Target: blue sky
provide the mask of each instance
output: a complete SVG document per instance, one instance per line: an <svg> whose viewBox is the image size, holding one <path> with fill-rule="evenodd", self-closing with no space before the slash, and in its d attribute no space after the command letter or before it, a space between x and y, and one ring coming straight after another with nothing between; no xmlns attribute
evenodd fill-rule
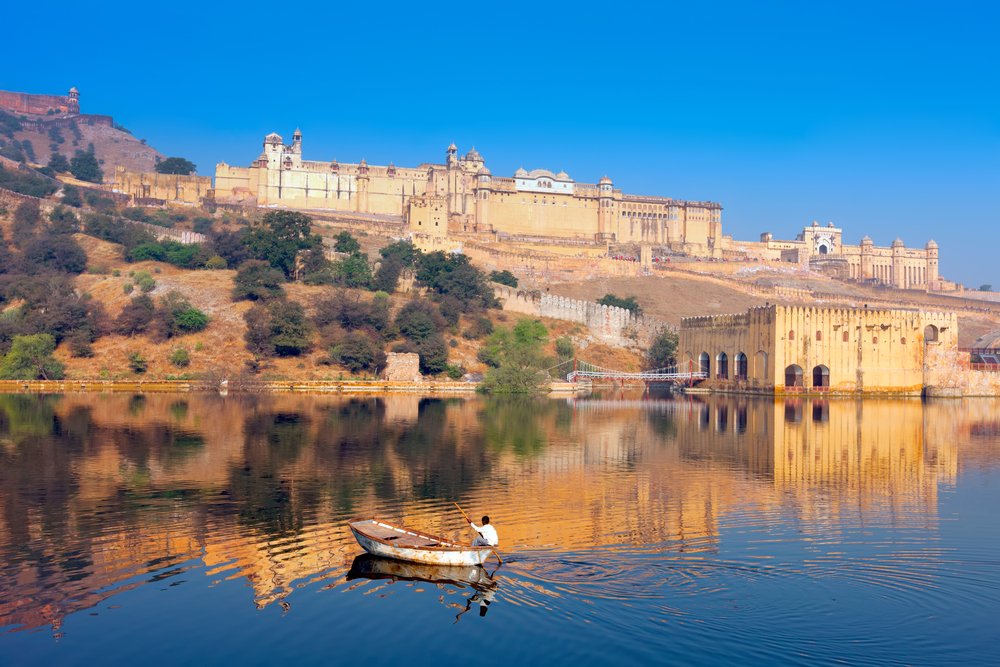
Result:
<svg viewBox="0 0 1000 667"><path fill-rule="evenodd" d="M886 246L897 236L920 248L933 236L942 247L942 274L970 285L1000 284L995 238L1000 217L1000 7L991 2L854 2L552 3L378 3L377 11L361 3L52 3L42 14L24 2L5 9L6 25L39 27L6 29L0 89L55 93L78 86L84 112L107 113L165 154L186 156L211 175L218 160L244 166L259 153L264 134L303 129L306 158L408 165L441 160L448 142L481 150L494 174L509 175L518 167L564 169L579 181L593 182L606 173L625 191L721 202L725 233L755 240L763 230L788 239L813 220L841 225L850 244L867 234Z"/></svg>

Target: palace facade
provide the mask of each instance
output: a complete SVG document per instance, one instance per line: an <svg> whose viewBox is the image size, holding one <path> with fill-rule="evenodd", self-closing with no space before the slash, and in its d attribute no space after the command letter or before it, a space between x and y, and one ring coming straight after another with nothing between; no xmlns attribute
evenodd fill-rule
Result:
<svg viewBox="0 0 1000 667"><path fill-rule="evenodd" d="M296 130L289 146L276 132L265 136L262 154L248 167L234 167L222 162L216 166L215 197L218 202L321 211L341 211L361 215L397 217L415 233L436 236L465 231L534 239L656 244L697 256L722 257L721 205L713 202L698 202L622 193L607 176L595 183L578 183L564 172L519 169L510 177L494 177L475 147L460 157L454 143L447 148L444 163L426 163L410 167L368 165L364 159L357 163L303 160L301 131Z"/></svg>
<svg viewBox="0 0 1000 667"><path fill-rule="evenodd" d="M875 393L920 395L927 386L925 363L929 348L957 351L958 327L956 313L898 310L773 306L750 308L746 313L688 318L682 319L679 338L678 359L681 370L693 369L708 374L708 386L724 390L788 393L808 392Z"/></svg>

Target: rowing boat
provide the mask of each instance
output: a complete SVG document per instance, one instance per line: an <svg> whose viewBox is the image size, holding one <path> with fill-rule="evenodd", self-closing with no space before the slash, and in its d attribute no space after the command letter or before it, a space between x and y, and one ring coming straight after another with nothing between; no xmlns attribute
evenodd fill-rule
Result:
<svg viewBox="0 0 1000 667"><path fill-rule="evenodd" d="M385 558L364 553L355 558L346 577L348 581L358 579L386 579L396 581L417 581L438 584L449 584L460 587L469 586L477 590L488 590L497 588L498 584L481 565L448 566L409 562Z"/></svg>
<svg viewBox="0 0 1000 667"><path fill-rule="evenodd" d="M394 526L377 519L357 519L349 522L349 526L360 546L373 555L407 561L436 565L482 565L493 551L492 547L476 547L466 544L455 543L440 537L412 529Z"/></svg>

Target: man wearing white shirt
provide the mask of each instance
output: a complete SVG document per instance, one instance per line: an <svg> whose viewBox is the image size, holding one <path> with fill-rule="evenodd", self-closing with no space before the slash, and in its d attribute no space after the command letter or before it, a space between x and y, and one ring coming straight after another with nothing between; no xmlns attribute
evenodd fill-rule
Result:
<svg viewBox="0 0 1000 667"><path fill-rule="evenodd" d="M499 542L498 536L496 530L490 523L490 518L483 515L482 520L483 526L478 526L470 520L470 525L479 533L478 537L474 539L472 546L497 546Z"/></svg>

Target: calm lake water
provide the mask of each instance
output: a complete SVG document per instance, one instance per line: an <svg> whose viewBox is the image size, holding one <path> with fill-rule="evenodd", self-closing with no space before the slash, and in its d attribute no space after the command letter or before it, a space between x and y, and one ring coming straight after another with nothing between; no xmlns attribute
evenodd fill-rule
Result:
<svg viewBox="0 0 1000 667"><path fill-rule="evenodd" d="M783 401L724 398L648 398L618 393L579 399L518 402L413 397L349 398L332 396L0 395L0 664L385 664L398 660L417 665L471 659L538 664L701 663L998 664L1000 641L1000 401ZM345 523L352 517L377 516L455 538L472 538L452 501L478 517L487 512L499 530L505 564L495 572L409 568L362 557Z"/></svg>

